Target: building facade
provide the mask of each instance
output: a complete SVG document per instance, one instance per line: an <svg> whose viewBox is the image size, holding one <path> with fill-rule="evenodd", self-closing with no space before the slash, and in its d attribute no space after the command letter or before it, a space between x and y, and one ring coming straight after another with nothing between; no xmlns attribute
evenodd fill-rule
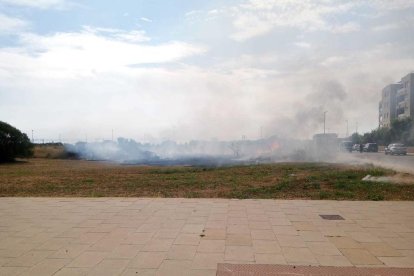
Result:
<svg viewBox="0 0 414 276"><path fill-rule="evenodd" d="M401 79L401 81L397 83L388 85L382 90L382 97L379 103L379 127L390 127L392 121L396 119L400 119L408 117L414 118L414 73L410 73Z"/></svg>

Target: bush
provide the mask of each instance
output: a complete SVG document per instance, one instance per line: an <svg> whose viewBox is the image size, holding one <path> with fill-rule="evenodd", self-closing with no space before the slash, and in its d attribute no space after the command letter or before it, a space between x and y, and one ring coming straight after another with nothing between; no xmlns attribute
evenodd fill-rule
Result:
<svg viewBox="0 0 414 276"><path fill-rule="evenodd" d="M0 162L8 162L12 161L17 157L29 157L33 155L33 145L30 141L26 134L22 133L17 129L10 125L4 122L0 121Z"/></svg>

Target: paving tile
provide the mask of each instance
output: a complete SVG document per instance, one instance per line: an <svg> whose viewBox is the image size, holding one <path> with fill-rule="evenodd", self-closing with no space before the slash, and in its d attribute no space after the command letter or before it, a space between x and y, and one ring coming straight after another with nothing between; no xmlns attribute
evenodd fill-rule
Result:
<svg viewBox="0 0 414 276"><path fill-rule="evenodd" d="M46 259L44 260L23 273L22 275L44 275L44 276L48 275L52 275L61 269L71 261L68 259Z"/></svg>
<svg viewBox="0 0 414 276"><path fill-rule="evenodd" d="M212 229L223 229L225 230L227 226L227 222L222 220L217 220L219 221L207 221L205 225L206 230L207 228Z"/></svg>
<svg viewBox="0 0 414 276"><path fill-rule="evenodd" d="M226 246L225 251L225 259L226 261L230 260L237 261L254 261L254 250L249 246Z"/></svg>
<svg viewBox="0 0 414 276"><path fill-rule="evenodd" d="M204 224L185 224L181 230L181 233L188 233L197 234L201 234L204 229Z"/></svg>
<svg viewBox="0 0 414 276"><path fill-rule="evenodd" d="M193 269L215 269L217 268L217 264L220 263L224 262L224 254L222 253L196 253L196 254L192 262L191 267Z"/></svg>
<svg viewBox="0 0 414 276"><path fill-rule="evenodd" d="M167 258L167 259L176 260L193 260L194 257L197 250L197 246L189 245L172 245L168 253Z"/></svg>
<svg viewBox="0 0 414 276"><path fill-rule="evenodd" d="M88 275L93 275L100 276L109 275L107 276L117 275L121 274L126 267L129 261L130 260L112 259L106 259L102 261L97 265L90 271L89 270Z"/></svg>
<svg viewBox="0 0 414 276"><path fill-rule="evenodd" d="M154 235L154 233L150 232L138 232L136 233L132 233L127 236L121 243L124 244L145 244L149 242L152 238Z"/></svg>
<svg viewBox="0 0 414 276"><path fill-rule="evenodd" d="M409 256L414 257L414 250L407 250L403 249L401 250L397 250L401 257L402 256Z"/></svg>
<svg viewBox="0 0 414 276"><path fill-rule="evenodd" d="M144 245L142 245L141 245L121 244L114 248L112 252L109 253L106 257L106 258L111 259L131 259L135 257L143 246Z"/></svg>
<svg viewBox="0 0 414 276"><path fill-rule="evenodd" d="M201 238L199 234L193 234L181 233L183 234L179 234L173 243L173 244L190 245L198 245L199 243Z"/></svg>
<svg viewBox="0 0 414 276"><path fill-rule="evenodd" d="M293 227L297 230L304 231L316 231L317 229L313 223L307 222L292 222Z"/></svg>
<svg viewBox="0 0 414 276"><path fill-rule="evenodd" d="M402 238L385 237L380 239L392 247L396 249L414 249L414 242L411 242L406 239Z"/></svg>
<svg viewBox="0 0 414 276"><path fill-rule="evenodd" d="M414 262L414 205L409 202L386 202L275 200L180 199L161 198L147 199L135 198L121 199L115 198L81 199L27 198L5 198L0 201L0 210L7 210L0 215L3 223L0 227L0 275L16 273L26 275L35 274L78 275L118 275L171 275L214 275L218 262L239 263L268 263L349 266L386 266L411 267ZM345 221L323 221L318 214L338 213L345 217ZM5 205L10 200L12 208Z"/></svg>
<svg viewBox="0 0 414 276"><path fill-rule="evenodd" d="M272 226L273 232L277 235L275 236L282 235L298 235L298 232L295 227L287 225L282 226L278 225L276 226Z"/></svg>
<svg viewBox="0 0 414 276"><path fill-rule="evenodd" d="M289 264L316 264L318 263L311 251L307 248L284 247L283 248L282 246L282 251L284 256L286 260Z"/></svg>
<svg viewBox="0 0 414 276"><path fill-rule="evenodd" d="M248 234L227 234L225 243L227 247L228 246L233 246L231 245L238 246L244 246L242 245L250 246L252 245L252 241L250 233Z"/></svg>
<svg viewBox="0 0 414 276"><path fill-rule="evenodd" d="M341 237L346 236L346 234L344 230L340 227L336 226L329 226L323 225L325 226L318 226L318 230L326 237Z"/></svg>
<svg viewBox="0 0 414 276"><path fill-rule="evenodd" d="M188 275L193 276L216 276L217 270L215 269L192 269L188 271Z"/></svg>
<svg viewBox="0 0 414 276"><path fill-rule="evenodd" d="M175 239L178 235L180 232L179 230L167 229L160 229L154 236L154 238L161 239Z"/></svg>
<svg viewBox="0 0 414 276"><path fill-rule="evenodd" d="M363 232L348 232L348 235L353 239L358 242L381 242L381 240L377 237L371 233Z"/></svg>
<svg viewBox="0 0 414 276"><path fill-rule="evenodd" d="M38 250L58 250L64 246L69 244L72 240L73 242L73 238L58 238L54 237L43 243L43 244L36 248Z"/></svg>
<svg viewBox="0 0 414 276"><path fill-rule="evenodd" d="M406 257L408 256L404 257L378 257L378 259L386 265L390 267L414 268L414 257L412 256Z"/></svg>
<svg viewBox="0 0 414 276"><path fill-rule="evenodd" d="M161 223L156 223L154 224L142 224L137 230L137 232L144 233L150 233L155 234L161 227Z"/></svg>
<svg viewBox="0 0 414 276"><path fill-rule="evenodd" d="M28 271L30 269L27 267L23 267L19 266L21 267L0 267L0 275L5 275L9 276L20 275L23 273Z"/></svg>
<svg viewBox="0 0 414 276"><path fill-rule="evenodd" d="M397 250L385 243L381 242L382 243L376 243L370 242L368 243L361 243L362 247L366 249L372 254L377 257L379 256L388 257L392 256L397 257L402 255L397 251Z"/></svg>
<svg viewBox="0 0 414 276"><path fill-rule="evenodd" d="M357 265L380 265L383 263L382 262L368 251L364 249L352 248L343 248L345 249L340 249L340 250L343 254L352 264Z"/></svg>
<svg viewBox="0 0 414 276"><path fill-rule="evenodd" d="M127 268L119 275L124 276L155 276L157 271L157 269L147 269L131 268Z"/></svg>
<svg viewBox="0 0 414 276"><path fill-rule="evenodd" d="M225 241L223 240L201 240L199 245L197 249L197 252L202 252L219 253L223 253L225 249Z"/></svg>
<svg viewBox="0 0 414 276"><path fill-rule="evenodd" d="M3 266L9 266L18 267L16 266L30 267L35 265L43 260L50 255L54 253L54 251L38 250L32 250L18 257L12 259Z"/></svg>
<svg viewBox="0 0 414 276"><path fill-rule="evenodd" d="M389 237L394 238L399 238L400 236L399 234L390 230L389 230L382 228L366 228L367 232L371 233L379 238Z"/></svg>
<svg viewBox="0 0 414 276"><path fill-rule="evenodd" d="M0 257L0 267L2 266L11 260L15 258L7 257Z"/></svg>
<svg viewBox="0 0 414 276"><path fill-rule="evenodd" d="M54 274L54 276L82 276L87 275L90 270L90 268L69 268L65 267L63 268Z"/></svg>
<svg viewBox="0 0 414 276"><path fill-rule="evenodd" d="M91 245L85 244L70 244L63 246L61 249L54 253L49 256L49 258L64 258L73 259L77 257L82 253L86 251L90 246Z"/></svg>
<svg viewBox="0 0 414 276"><path fill-rule="evenodd" d="M87 251L85 252L84 252L67 265L67 267L92 268L93 267L103 260L108 254L107 252Z"/></svg>
<svg viewBox="0 0 414 276"><path fill-rule="evenodd" d="M254 221L250 220L249 223L249 228L252 230L272 230L272 225L267 221Z"/></svg>
<svg viewBox="0 0 414 276"><path fill-rule="evenodd" d="M251 235L252 239L259 240L275 240L275 235L272 230L251 230Z"/></svg>
<svg viewBox="0 0 414 276"><path fill-rule="evenodd" d="M292 224L292 223L289 219L285 218L270 218L269 220L271 225L274 226L291 226Z"/></svg>
<svg viewBox="0 0 414 276"><path fill-rule="evenodd" d="M160 266L163 261L167 257L167 253L165 252L139 252L135 258L131 260L131 261L128 265L128 267L141 268L145 268L156 269Z"/></svg>
<svg viewBox="0 0 414 276"><path fill-rule="evenodd" d="M299 231L298 233L302 238L305 242L314 242L321 241L319 242L326 241L327 241L327 239L323 234L318 231Z"/></svg>
<svg viewBox="0 0 414 276"><path fill-rule="evenodd" d="M335 255L342 255L342 254L332 243L328 242L306 242L306 246L316 255L334 256Z"/></svg>
<svg viewBox="0 0 414 276"><path fill-rule="evenodd" d="M203 240L225 240L226 236L226 230L224 229L216 229L206 228L203 234L204 234Z"/></svg>
<svg viewBox="0 0 414 276"><path fill-rule="evenodd" d="M164 260L156 273L157 276L174 276L189 275L189 271L191 267L192 262L188 260Z"/></svg>
<svg viewBox="0 0 414 276"><path fill-rule="evenodd" d="M253 245L253 249L255 253L268 253L270 254L281 253L281 249L277 241L261 240L254 240L252 241Z"/></svg>
<svg viewBox="0 0 414 276"><path fill-rule="evenodd" d="M338 248L362 248L362 245L358 242L351 238L347 237L329 237L331 238L327 238Z"/></svg>
<svg viewBox="0 0 414 276"><path fill-rule="evenodd" d="M147 243L141 250L142 251L165 251L163 252L169 251L170 248L174 241L173 239L153 239Z"/></svg>
<svg viewBox="0 0 414 276"><path fill-rule="evenodd" d="M316 255L316 257L318 261L321 266L352 266L352 263L345 257L341 255Z"/></svg>
<svg viewBox="0 0 414 276"><path fill-rule="evenodd" d="M85 244L89 244L92 245L98 242L102 239L108 234L106 233L94 233L96 232L91 233L87 232L89 233L84 233L82 234L73 241L73 243Z"/></svg>
<svg viewBox="0 0 414 276"><path fill-rule="evenodd" d="M227 221L227 224L230 225L242 225L247 226L249 223L248 218L244 217L229 217Z"/></svg>
<svg viewBox="0 0 414 276"><path fill-rule="evenodd" d="M277 240L280 246L287 247L307 247L301 236L285 235L277 235Z"/></svg>
<svg viewBox="0 0 414 276"><path fill-rule="evenodd" d="M227 230L227 234L250 234L250 230L251 231L248 225L247 224L245 225L227 225L226 232Z"/></svg>
<svg viewBox="0 0 414 276"><path fill-rule="evenodd" d="M283 255L281 254L269 254L255 253L255 262L258 264L287 264L287 263Z"/></svg>

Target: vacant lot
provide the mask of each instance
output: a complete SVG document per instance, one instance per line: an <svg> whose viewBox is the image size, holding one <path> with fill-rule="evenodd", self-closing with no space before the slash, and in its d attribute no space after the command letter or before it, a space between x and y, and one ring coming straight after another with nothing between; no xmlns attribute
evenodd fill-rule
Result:
<svg viewBox="0 0 414 276"><path fill-rule="evenodd" d="M234 198L329 199L365 200L414 200L414 186L406 181L402 184L364 182L360 180L368 174L376 176L392 175L396 172L380 168L316 163L285 163L265 165L223 167L217 168L187 167L166 167L124 166L99 162L72 160L32 159L27 162L21 162L0 165L0 196L74 196L97 197L101 196L140 197L205 197Z"/></svg>

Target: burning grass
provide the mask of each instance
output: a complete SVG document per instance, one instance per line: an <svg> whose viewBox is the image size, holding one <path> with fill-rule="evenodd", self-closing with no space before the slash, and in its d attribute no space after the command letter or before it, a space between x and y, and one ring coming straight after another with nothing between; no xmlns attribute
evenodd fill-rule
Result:
<svg viewBox="0 0 414 276"><path fill-rule="evenodd" d="M205 167L169 167L125 166L99 162L72 160L31 159L26 162L20 162L0 165L0 196L69 196L92 197L108 196L123 197L176 197L261 198L298 199L378 200L414 200L414 183L401 183L397 184L373 182L365 182L360 179L368 174L376 176L388 176L396 173L390 170L369 166L367 167L319 163L283 163L264 165L222 167L215 168Z"/></svg>

